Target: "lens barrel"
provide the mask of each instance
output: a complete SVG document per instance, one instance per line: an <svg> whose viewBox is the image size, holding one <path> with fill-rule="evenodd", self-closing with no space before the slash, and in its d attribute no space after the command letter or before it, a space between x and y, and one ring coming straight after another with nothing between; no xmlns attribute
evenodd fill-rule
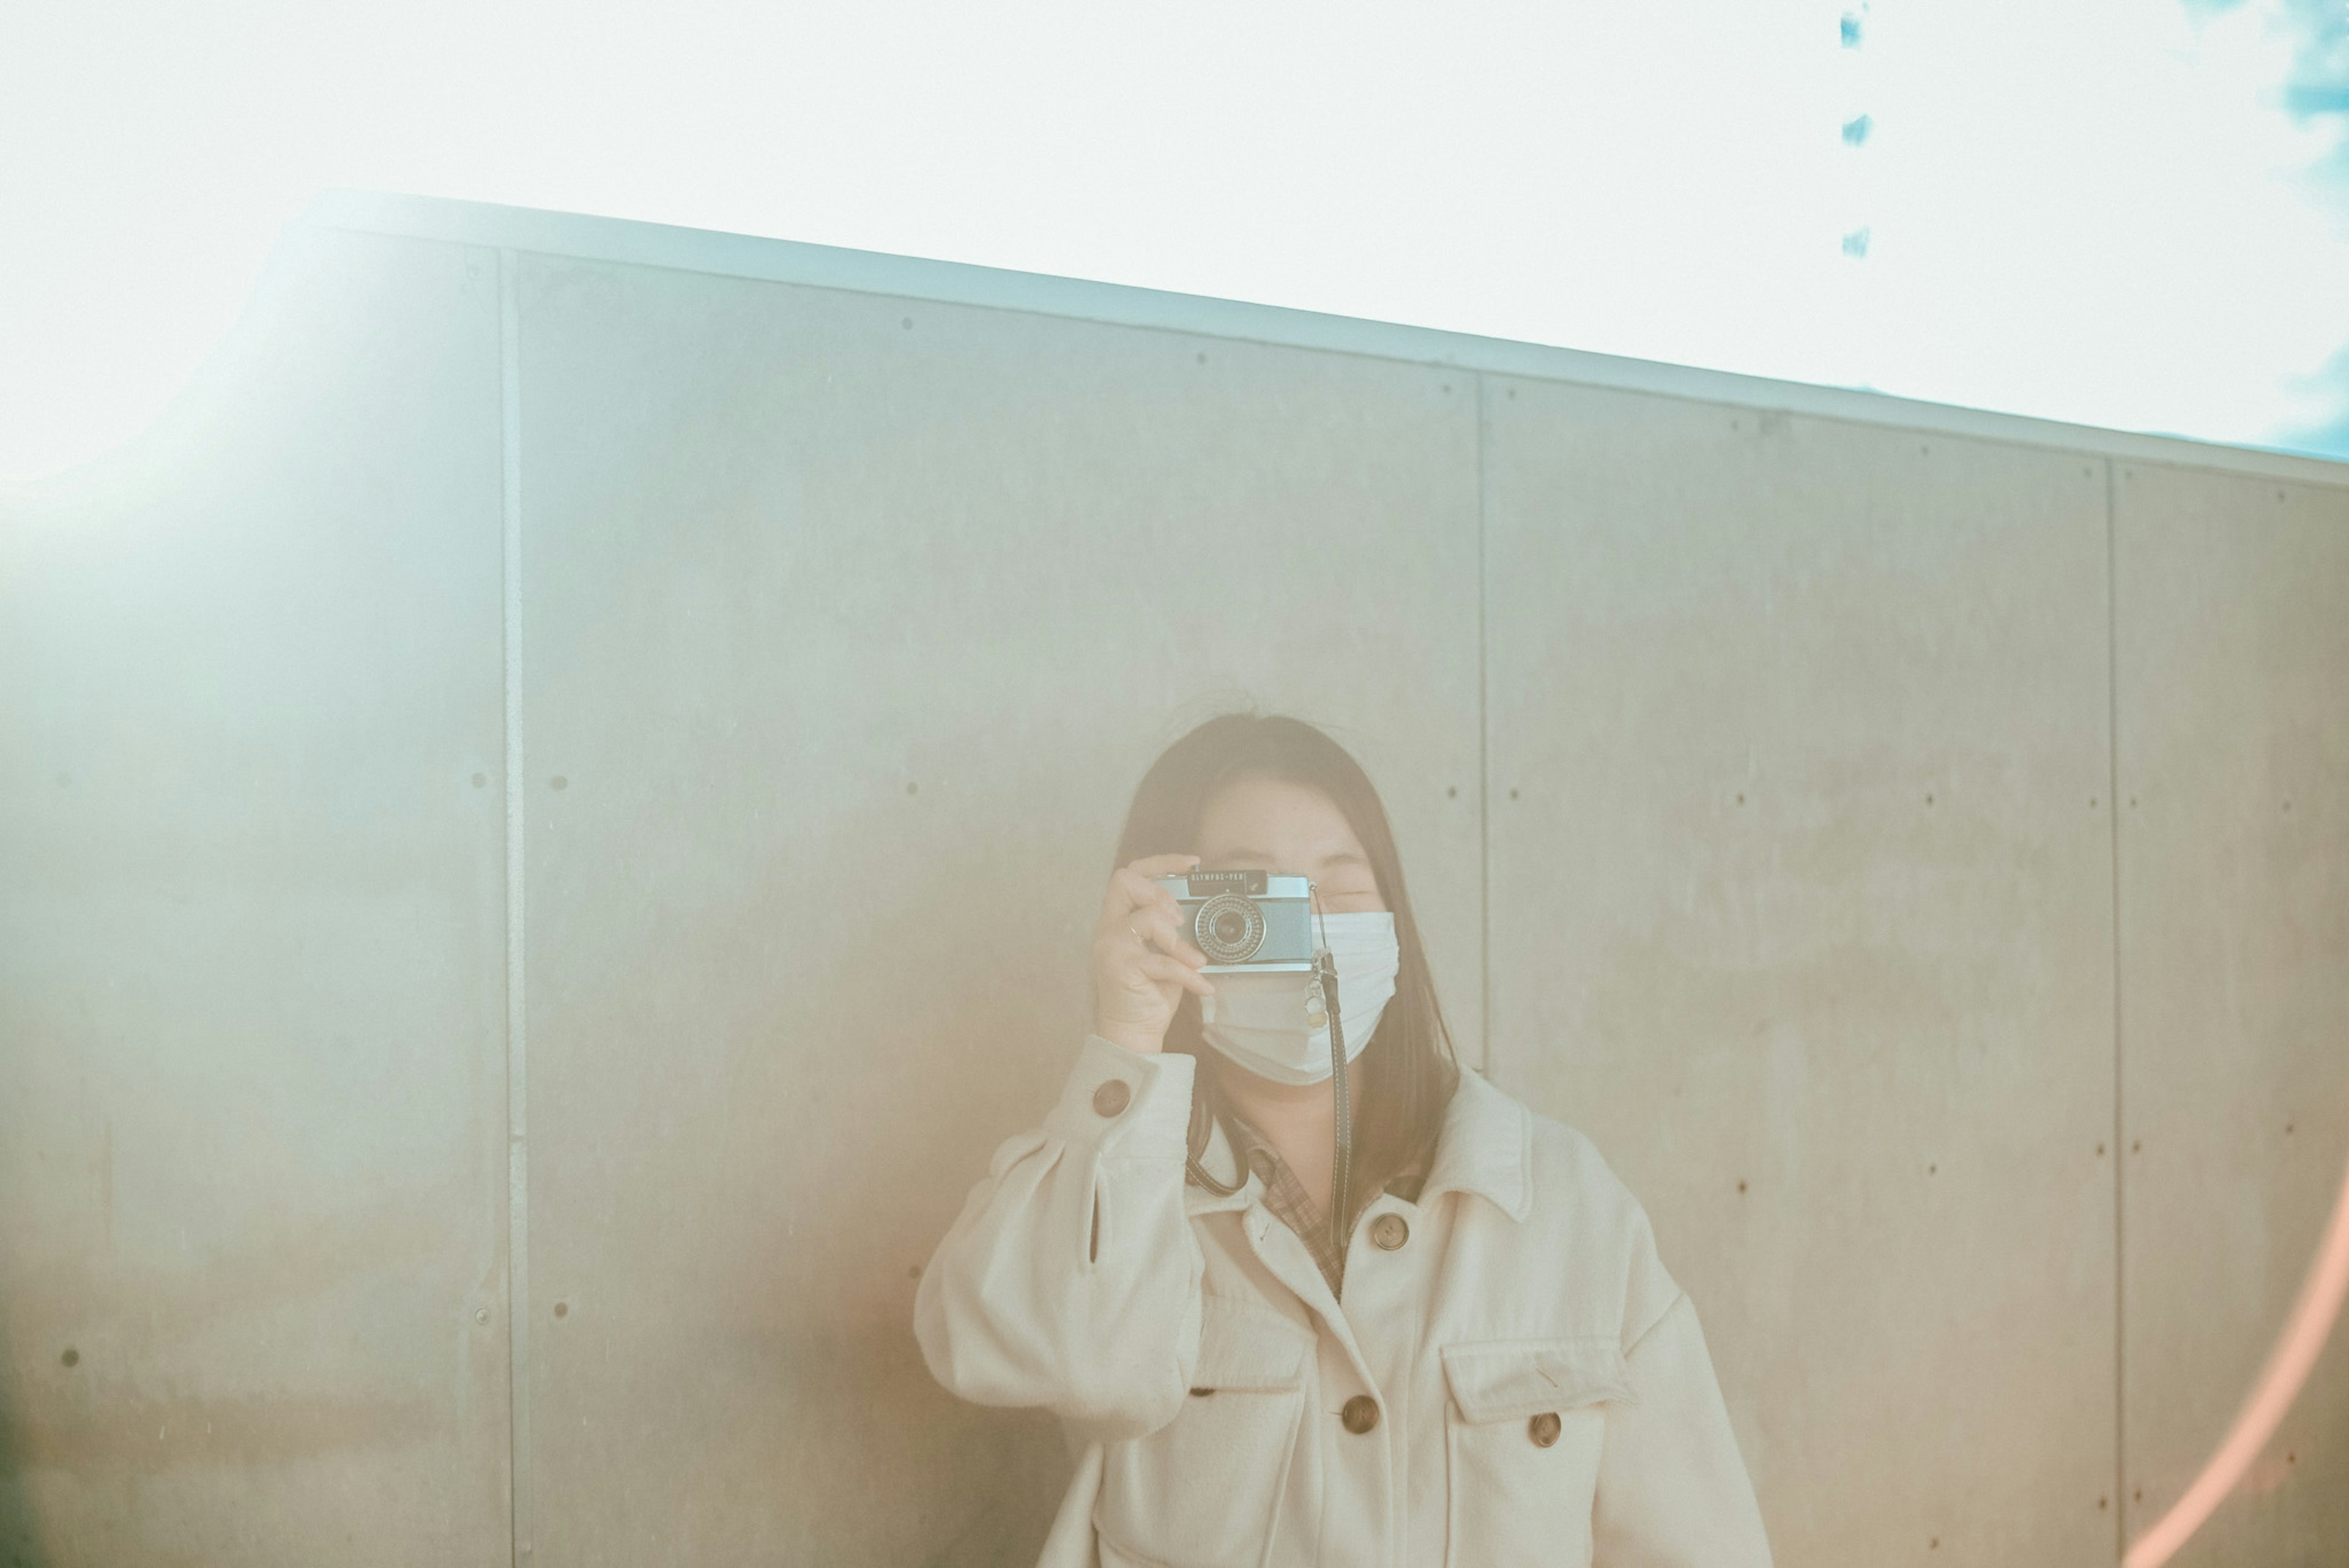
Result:
<svg viewBox="0 0 2349 1568"><path fill-rule="evenodd" d="M1228 964L1245 962L1261 948L1267 929L1264 912L1253 899L1237 893L1225 892L1207 899L1199 909L1194 919L1194 938L1202 953L1213 963Z"/></svg>

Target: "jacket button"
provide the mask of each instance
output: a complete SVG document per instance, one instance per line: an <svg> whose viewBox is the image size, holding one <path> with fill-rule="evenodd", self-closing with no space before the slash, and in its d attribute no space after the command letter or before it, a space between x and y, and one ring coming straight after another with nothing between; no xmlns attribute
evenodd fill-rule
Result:
<svg viewBox="0 0 2349 1568"><path fill-rule="evenodd" d="M1341 1408L1341 1420L1347 1431L1357 1434L1367 1433L1376 1426L1379 1417L1377 1402L1368 1395L1358 1395L1349 1399Z"/></svg>
<svg viewBox="0 0 2349 1568"><path fill-rule="evenodd" d="M1115 1117L1130 1104L1132 1091L1123 1080L1112 1079L1100 1085L1093 1094L1092 1104L1097 1113L1105 1117Z"/></svg>
<svg viewBox="0 0 2349 1568"><path fill-rule="evenodd" d="M1371 1239L1379 1249L1392 1251L1403 1246L1409 1235L1408 1223L1399 1215L1390 1212L1380 1216L1371 1227Z"/></svg>
<svg viewBox="0 0 2349 1568"><path fill-rule="evenodd" d="M1555 1444L1560 1435L1561 1424L1559 1416L1554 1412L1544 1412L1532 1417L1528 1425L1529 1435L1535 1446L1547 1448Z"/></svg>

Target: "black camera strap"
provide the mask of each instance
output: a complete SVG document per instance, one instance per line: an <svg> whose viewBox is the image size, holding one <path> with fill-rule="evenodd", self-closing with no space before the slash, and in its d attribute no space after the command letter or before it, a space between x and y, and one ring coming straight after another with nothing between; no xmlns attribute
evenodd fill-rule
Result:
<svg viewBox="0 0 2349 1568"><path fill-rule="evenodd" d="M1333 1064L1332 1082L1335 1099L1335 1120L1330 1225L1334 1255L1342 1261L1349 1239L1346 1223L1349 1211L1352 1136L1347 1060L1338 1001L1338 982L1332 957L1325 947L1316 960L1328 1017Z"/></svg>
<svg viewBox="0 0 2349 1568"><path fill-rule="evenodd" d="M1315 975L1322 994L1331 1050L1335 1118L1330 1232L1333 1252L1342 1269L1350 1238L1347 1224L1349 1215L1351 1155L1351 1109L1348 1081L1348 1064L1339 1002L1339 986L1334 957L1327 942L1326 927L1319 919L1317 888L1317 920L1321 935L1315 956Z"/></svg>
<svg viewBox="0 0 2349 1568"><path fill-rule="evenodd" d="M1330 1213L1328 1221L1333 1252L1343 1263L1349 1237L1346 1221L1349 1214L1352 1145L1350 1096L1348 1083L1349 1067L1340 1015L1335 961L1317 908L1316 919L1321 938L1314 956L1313 982L1319 989L1328 1023L1331 1052L1335 1118ZM1207 1172L1195 1155L1186 1153L1186 1175L1217 1196L1228 1196L1244 1187L1247 1174L1244 1168L1237 1183L1225 1184Z"/></svg>

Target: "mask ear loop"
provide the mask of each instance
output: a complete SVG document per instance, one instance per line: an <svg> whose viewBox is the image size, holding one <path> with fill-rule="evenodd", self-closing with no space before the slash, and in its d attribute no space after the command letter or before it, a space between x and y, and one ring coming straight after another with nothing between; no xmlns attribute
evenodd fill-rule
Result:
<svg viewBox="0 0 2349 1568"><path fill-rule="evenodd" d="M1327 1017L1333 1067L1332 1080L1335 1101L1335 1127L1330 1232L1333 1251L1342 1267L1349 1238L1346 1224L1350 1203L1351 1150L1350 1098L1348 1086L1348 1066L1340 1011L1338 981L1333 956L1328 942L1318 885L1308 883L1319 938L1314 961Z"/></svg>

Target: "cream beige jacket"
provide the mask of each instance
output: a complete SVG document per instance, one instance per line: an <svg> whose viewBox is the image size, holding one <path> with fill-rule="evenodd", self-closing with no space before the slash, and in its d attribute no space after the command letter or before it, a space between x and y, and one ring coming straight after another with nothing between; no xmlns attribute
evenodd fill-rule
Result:
<svg viewBox="0 0 2349 1568"><path fill-rule="evenodd" d="M1383 1193L1363 1210L1349 1242L1341 1307L1299 1238L1263 1206L1261 1179L1238 1169L1219 1127L1202 1162L1219 1180L1247 1184L1227 1199L1185 1183L1185 1137L1195 1063L1185 1054L1140 1054L1091 1035L1044 1126L1003 1143L922 1275L915 1329L930 1371L950 1391L982 1405L1049 1407L1061 1417L1081 1458L1045 1548L1040 1568L1209 1568L1316 1563L1340 1568L1504 1568L1578 1564L1762 1568L1770 1561L1762 1524L1692 1303L1660 1262L1643 1210L1585 1138L1464 1070L1417 1204Z"/></svg>

